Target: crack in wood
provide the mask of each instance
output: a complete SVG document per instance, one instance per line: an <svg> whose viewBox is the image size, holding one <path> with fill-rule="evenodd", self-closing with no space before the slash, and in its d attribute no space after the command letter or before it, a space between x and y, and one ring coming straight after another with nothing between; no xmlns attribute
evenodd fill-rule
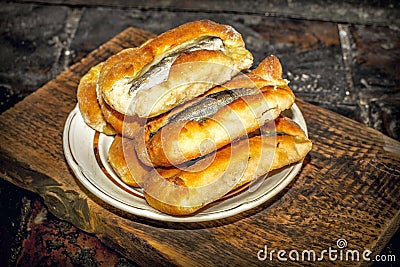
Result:
<svg viewBox="0 0 400 267"><path fill-rule="evenodd" d="M338 24L339 37L342 51L342 57L345 70L345 77L347 85L347 89L345 93L346 96L344 100L346 102L352 102L352 101L354 97L354 82L352 76L352 61L351 42L351 38L350 40L351 33L349 29L348 25L342 24Z"/></svg>
<svg viewBox="0 0 400 267"><path fill-rule="evenodd" d="M52 76L55 76L64 70L68 68L72 60L73 52L70 48L73 41L85 8L71 8L71 10L68 14L65 22L64 31L61 35L65 34L66 38L58 36L54 36L55 47L57 48L56 54L56 58L51 70Z"/></svg>

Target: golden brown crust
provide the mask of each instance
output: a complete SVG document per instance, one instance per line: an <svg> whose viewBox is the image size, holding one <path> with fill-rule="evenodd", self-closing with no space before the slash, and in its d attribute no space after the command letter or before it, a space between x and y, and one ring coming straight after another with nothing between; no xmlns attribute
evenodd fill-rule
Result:
<svg viewBox="0 0 400 267"><path fill-rule="evenodd" d="M124 115L113 109L106 103L100 95L99 96L98 101L105 120L115 129L116 133L132 139L136 138L136 137L140 130L143 126L145 121L137 116L130 116Z"/></svg>
<svg viewBox="0 0 400 267"><path fill-rule="evenodd" d="M160 168L152 171L146 178L144 185L145 196L150 205L163 212L178 215L190 214L201 207L218 199L230 191L240 179L242 173L244 172L247 158L246 147L245 143L238 144L232 148L229 146L210 155L192 165L177 172L172 177L170 169L166 174L164 169Z"/></svg>
<svg viewBox="0 0 400 267"><path fill-rule="evenodd" d="M242 74L238 75L221 86L217 86L207 91L204 96L212 94L220 91L243 87L252 88L261 88L267 86L287 86L288 82L282 79L282 67L280 62L278 58L274 55L270 55L263 60L257 67L244 75Z"/></svg>
<svg viewBox="0 0 400 267"><path fill-rule="evenodd" d="M275 89L273 87L269 87L262 92L262 96L257 95L247 96L237 100L222 108L215 115L200 122L196 121L187 121L174 123L170 123L159 130L146 144L147 154L150 159L151 164L155 166L170 166L182 163L209 153L230 143L241 136L251 132L259 128L261 124L274 119L284 110L290 108L294 101L291 91L287 87ZM142 161L146 163L146 155L141 153L139 156Z"/></svg>
<svg viewBox="0 0 400 267"><path fill-rule="evenodd" d="M101 108L98 102L97 103L96 85L98 78L99 73L103 63L100 63L89 70L81 79L77 89L77 97L79 109L84 120L86 124L95 130L103 133L108 135L112 135L116 133L112 126L108 124L102 113Z"/></svg>
<svg viewBox="0 0 400 267"><path fill-rule="evenodd" d="M259 88L260 93L242 97L219 109L217 113L206 119L199 121L186 121L172 122L165 125L168 118L198 100L193 100L175 110L148 123L140 135L144 134L143 138L137 139L138 143L136 146L139 158L148 165L161 166L169 166L182 163L209 153L228 144L239 137L255 130L268 121L274 120L282 111L289 109L294 102L295 98L294 94L281 77L282 71L279 61L275 56L269 56L258 67L247 75L241 75L221 86L217 86L206 92L204 96L229 89L242 88Z"/></svg>
<svg viewBox="0 0 400 267"><path fill-rule="evenodd" d="M236 63L232 58L220 51L204 50L200 50L194 52L182 54L175 60L169 72L168 80L162 83L156 85L146 90L142 90L138 91L135 97L135 109L139 116L154 117L170 110L180 104L202 94L209 89L215 86L223 83L229 80L241 70L235 67Z"/></svg>
<svg viewBox="0 0 400 267"><path fill-rule="evenodd" d="M135 152L134 146L134 142L130 139L124 138L120 135L116 135L113 142L110 147L108 154L108 159L110 164L115 172L122 181L131 186L136 187L140 186L143 183L145 175L146 175L150 172L151 168L141 163L138 159Z"/></svg>
<svg viewBox="0 0 400 267"><path fill-rule="evenodd" d="M252 88L261 88L269 86L287 86L287 82L281 78L282 72L282 68L280 62L275 56L271 55L264 59L257 68L252 70L246 74L240 74L236 76L231 80L220 86L213 87L202 95L195 99L190 100L166 113L163 114L146 122L144 133L147 142L148 141L150 133L153 133L165 125L168 119L191 105L192 105L208 95L222 91L243 87Z"/></svg>
<svg viewBox="0 0 400 267"><path fill-rule="evenodd" d="M202 56L202 61L205 60L222 64L227 68L233 69L232 75L236 72L250 67L252 63L252 54L246 49L241 35L230 26L226 25L222 25L208 20L202 20L184 24L174 29L170 30L147 42L138 48L132 48L126 49L108 59L101 71L98 85L106 102L114 109L121 113L130 115L137 114L140 116L154 116L166 111L164 110L150 110L147 104L141 105L149 96L145 94L134 96L129 93L128 82L132 82L145 72L150 66L155 64L168 55L186 46L190 46L209 37L216 37L221 39L224 45L224 56L219 55L211 50L205 52L209 52L207 57ZM154 97L163 96L164 93L168 93L170 89L180 85L181 89L176 92L176 96L180 96L188 87L182 86L186 81L170 75L167 80L171 79L175 81L164 84L162 89L167 91L163 92L154 91L152 94L160 94ZM187 100L195 96L200 94L211 87L216 82L225 82L211 79L211 84L207 86L198 86L197 91L190 93L188 98L180 101ZM189 53L184 61L196 61L196 59L201 53L196 51L195 53ZM170 103L174 100L173 97L165 101L169 109L180 103ZM191 74L196 74L197 70L192 70L186 69L186 77L190 77ZM115 85L122 80L125 86ZM204 74L201 81L208 80L207 76ZM161 103L158 108L164 107L162 98ZM212 71L207 74L213 74Z"/></svg>
<svg viewBox="0 0 400 267"><path fill-rule="evenodd" d="M179 170L175 168L175 172L170 169L166 172L161 167L149 173L144 184L145 198L151 206L163 212L174 215L185 215L193 213L211 202L220 198L228 192L246 184L270 171L302 160L311 149L312 144L298 125L287 118L278 117L275 121L279 135L273 136L254 136L249 139L243 139L219 150L215 153L210 154L186 169ZM272 127L271 123L268 127Z"/></svg>
<svg viewBox="0 0 400 267"><path fill-rule="evenodd" d="M110 107L102 98L98 93L97 86L98 77L101 69L104 63L102 62L92 68L82 77L78 86L77 93L78 105L85 123L95 130L108 135L123 134L130 138L135 138L143 124L142 120L136 116L125 116Z"/></svg>
<svg viewBox="0 0 400 267"><path fill-rule="evenodd" d="M258 65L258 67L257 68L251 71L250 75L254 75L262 78L269 81L278 80L282 79L282 67L279 60L276 56L272 55L271 55L267 57Z"/></svg>
<svg viewBox="0 0 400 267"><path fill-rule="evenodd" d="M271 163L269 171L275 170L299 161L305 157L312 148L312 143L308 138L306 134L296 122L286 117L279 116L277 119L262 126L260 130L263 133L262 142L269 145L274 144L275 148L272 154L274 157ZM248 177L250 176L243 176L240 182L232 189L234 190L252 181ZM262 156L262 160L264 160L266 156Z"/></svg>

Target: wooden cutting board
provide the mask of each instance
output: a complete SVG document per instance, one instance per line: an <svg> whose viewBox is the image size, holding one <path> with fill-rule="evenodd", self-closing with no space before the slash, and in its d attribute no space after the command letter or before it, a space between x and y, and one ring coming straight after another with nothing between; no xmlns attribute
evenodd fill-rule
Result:
<svg viewBox="0 0 400 267"><path fill-rule="evenodd" d="M0 165L2 178L18 186L39 194L51 212L58 217L71 223L83 230L94 234L110 247L143 266L182 265L186 266L235 265L239 266L260 265L265 266L273 258L273 265L288 265L305 264L301 260L301 252L313 250L319 258L323 250L335 249L344 253L348 250L359 251L360 261L346 261L343 255L339 265L371 264L363 259L361 253L367 250L373 251L369 258L379 253L399 226L400 202L400 143L376 131L344 117L300 100L296 101L306 119L310 138L313 142L313 149L306 158L302 170L289 186L272 199L253 209L225 219L198 223L171 223L155 221L125 213L108 205L86 190L75 177L67 164L63 153L62 138L64 124L69 113L76 106L76 90L79 80L91 67L124 48L139 45L154 35L135 28L129 28L91 53L86 57L0 116ZM339 260L331 261L326 253L323 262L305 258L307 264L320 265L337 265ZM299 262L288 259L291 249L300 253ZM285 250L288 261L278 260L277 250ZM338 239L347 243L346 247L338 247ZM264 255L267 248L268 257L263 260ZM269 255L273 249L275 254Z"/></svg>

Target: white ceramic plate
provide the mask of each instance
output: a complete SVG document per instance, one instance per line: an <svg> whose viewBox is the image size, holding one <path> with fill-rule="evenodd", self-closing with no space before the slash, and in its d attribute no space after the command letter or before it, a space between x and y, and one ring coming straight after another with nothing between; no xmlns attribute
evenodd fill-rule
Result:
<svg viewBox="0 0 400 267"><path fill-rule="evenodd" d="M67 161L77 178L89 191L102 200L115 207L129 213L147 218L164 221L181 222L194 222L214 220L228 217L253 208L263 203L274 196L288 185L298 173L302 166L302 162L289 166L271 174L254 190L243 190L236 194L231 194L193 215L181 217L168 215L160 212L154 209L147 204L143 196L143 191L139 188L132 188L121 181L112 169L107 160L107 156L108 150L113 140L113 137L97 133L85 124L77 106L69 115L66 122L63 135L63 143L64 151ZM291 109L285 112L285 116L289 117L299 124L303 130L307 133L306 123L298 107L294 104Z"/></svg>

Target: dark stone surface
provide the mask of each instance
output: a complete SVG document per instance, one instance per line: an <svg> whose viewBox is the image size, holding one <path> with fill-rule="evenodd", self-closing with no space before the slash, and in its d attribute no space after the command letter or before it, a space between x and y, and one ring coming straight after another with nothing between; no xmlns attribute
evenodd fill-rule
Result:
<svg viewBox="0 0 400 267"><path fill-rule="evenodd" d="M355 49L353 49L353 64L352 68L354 75L354 86L357 93L358 120L373 128L385 133L398 140L400 139L400 60L400 38L399 29L395 27L388 27L366 26L355 25L350 28L353 37Z"/></svg>
<svg viewBox="0 0 400 267"><path fill-rule="evenodd" d="M19 2L33 2L49 4L54 4L74 6L100 6L125 9L130 8L134 8L140 10L149 10L155 12L162 10L172 11L178 13L207 12L208 14L215 13L225 13L233 15L244 14L252 14L260 16L269 16L289 18L309 20L332 21L345 23L360 24L391 25L400 23L400 18L399 13L400 3L396 0L327 0L323 1L317 0L271 0L267 1L261 0L255 0L251 1L245 0L205 0L201 1L185 0L117 0L111 1L107 0L16 0Z"/></svg>
<svg viewBox="0 0 400 267"><path fill-rule="evenodd" d="M1 214L0 225L1 232L0 245L0 263L6 264L4 263L10 264L15 258L17 253L16 248L21 246L15 244L22 241L17 239L17 235L20 223L19 222L19 217L21 212L22 198L25 194L21 194L21 190L13 186L4 180L0 179L0 210Z"/></svg>
<svg viewBox="0 0 400 267"><path fill-rule="evenodd" d="M0 113L5 111L105 42L129 26L137 27L157 34L186 22L201 19L209 19L232 25L242 34L249 50L254 53L255 63L259 63L268 54L276 54L282 62L284 73L297 97L361 122L393 138L400 140L400 44L399 5L398 1L325 1L324 5L337 8L326 12L318 1L308 1L303 5L298 1L271 1L267 5L263 1L245 2L241 1L233 2L222 1L211 4L207 1L190 5L194 1L184 1L180 7L173 1L119 1L107 2L99 0L77 1L53 1L1 2L0 8ZM45 212L46 208L38 197L0 179L0 263L7 266L48 265L71 266L132 266L133 264L105 247L95 238L48 214L40 224L34 222L39 212ZM399 260L399 232L382 254L396 254ZM343 16L354 12L353 17ZM286 9L278 5L288 5Z"/></svg>
<svg viewBox="0 0 400 267"><path fill-rule="evenodd" d="M264 54L259 56L259 58L265 57L267 53L272 53L277 55L281 60L286 78L290 81L290 86L297 96L309 102L329 109L347 116L353 118L355 109L354 105L346 105L346 91L348 91L345 78L345 68L342 61L342 52L337 28L336 24L328 22L316 22L269 18L263 18L263 20L252 27L257 33L261 35L264 45L260 45L254 51L264 51Z"/></svg>
<svg viewBox="0 0 400 267"><path fill-rule="evenodd" d="M0 97L1 111L5 110L19 101L45 83L53 78L63 70L61 49L62 43L66 41L67 37L64 33L65 23L69 8L65 7L2 3L0 11L0 26L1 30L0 43L0 57L2 60L0 67L0 84L1 92Z"/></svg>

